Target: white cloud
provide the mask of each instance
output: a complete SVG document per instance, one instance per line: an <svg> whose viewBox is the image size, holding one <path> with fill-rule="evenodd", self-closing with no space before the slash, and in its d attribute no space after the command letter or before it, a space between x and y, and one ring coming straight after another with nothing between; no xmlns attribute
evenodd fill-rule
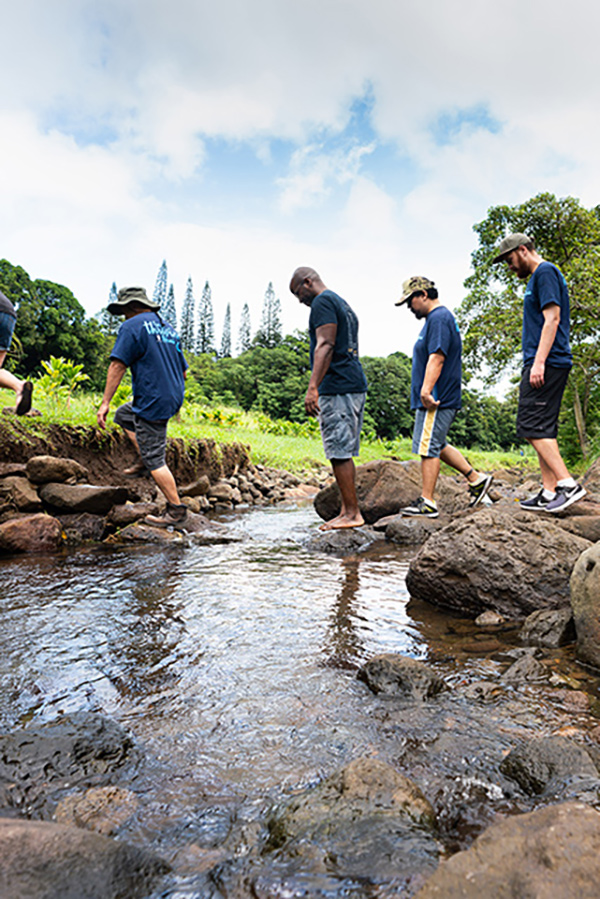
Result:
<svg viewBox="0 0 600 899"><path fill-rule="evenodd" d="M599 103L596 50L600 8L575 0L567 11L555 1L507 2L501 10L484 0L429 1L402 0L223 0L218 4L196 0L66 0L53 4L23 0L5 10L0 76L5 85L0 108L0 182L2 255L38 276L68 284L91 313L103 306L111 283L143 282L151 290L159 263L166 257L179 299L191 273L198 296L206 278L213 288L217 330L227 302L231 302L234 332L243 301L251 302L254 327L269 279L281 297L286 327L305 327L307 313L286 293L289 276L297 264L311 264L360 312L362 350L371 354L411 349L418 325L392 306L402 280L412 273L428 273L452 307L460 300L475 243L472 227L494 203L518 203L542 190L578 196L587 205L597 204L600 190L595 128ZM248 215L235 178L226 206L215 204L214 172L219 161L210 138L248 143L271 178L270 189L245 183L246 194L256 193L252 215ZM342 134L353 116L352 102L368 93L373 133ZM397 166L401 173L408 157L412 169L396 182L391 151L381 172L373 168L381 142L398 150ZM279 140L294 146L286 172L274 147ZM471 111L483 110L498 127L479 126ZM439 140L444 115L456 124L452 133ZM217 189L229 190L226 176Z"/></svg>

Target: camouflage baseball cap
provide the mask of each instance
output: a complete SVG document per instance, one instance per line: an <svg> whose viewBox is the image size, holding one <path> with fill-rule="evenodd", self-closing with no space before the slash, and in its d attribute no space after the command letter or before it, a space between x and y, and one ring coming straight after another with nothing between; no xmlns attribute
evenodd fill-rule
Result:
<svg viewBox="0 0 600 899"><path fill-rule="evenodd" d="M118 290L117 300L109 304L107 307L108 312L114 315L123 315L125 307L134 302L146 306L151 310L155 310L160 308L160 304L149 299L145 289L141 287L129 287Z"/></svg>
<svg viewBox="0 0 600 899"><path fill-rule="evenodd" d="M505 237L500 243L496 249L496 255L492 260L493 264L503 261L503 257L508 253L511 252L521 246L532 242L531 238L527 235L523 233L514 233Z"/></svg>
<svg viewBox="0 0 600 899"><path fill-rule="evenodd" d="M402 285L402 296L394 305L399 306L408 301L408 300L414 293L426 291L426 290L435 286L434 282L423 276L413 276L404 281Z"/></svg>

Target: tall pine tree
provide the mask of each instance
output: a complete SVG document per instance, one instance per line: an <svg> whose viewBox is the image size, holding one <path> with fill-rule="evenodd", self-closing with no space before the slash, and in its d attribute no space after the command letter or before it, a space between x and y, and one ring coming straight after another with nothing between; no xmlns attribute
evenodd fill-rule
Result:
<svg viewBox="0 0 600 899"><path fill-rule="evenodd" d="M153 295L153 300L163 308L167 294L167 267L166 260L163 260L158 272Z"/></svg>
<svg viewBox="0 0 600 899"><path fill-rule="evenodd" d="M120 318L112 314L105 307L99 315L98 318L101 329L104 333L110 336L115 336L117 333L121 323ZM117 301L118 295L117 287L115 282L113 282L109 294L108 302L107 306Z"/></svg>
<svg viewBox="0 0 600 899"><path fill-rule="evenodd" d="M250 349L252 343L251 334L251 326L249 306L245 303L242 310L239 328L237 350L239 355Z"/></svg>
<svg viewBox="0 0 600 899"><path fill-rule="evenodd" d="M269 282L265 295L263 305L261 321L261 326L255 337L255 345L272 348L281 343L282 339L281 308L280 300L276 297L272 282Z"/></svg>
<svg viewBox="0 0 600 899"><path fill-rule="evenodd" d="M181 318L181 325L180 334L182 349L187 352L191 353L195 353L194 325L195 307L195 301L193 293L193 286L191 277L188 277L185 296Z"/></svg>
<svg viewBox="0 0 600 899"><path fill-rule="evenodd" d="M220 354L221 358L231 357L231 312L230 303L228 303L226 309L223 327Z"/></svg>
<svg viewBox="0 0 600 899"><path fill-rule="evenodd" d="M205 284L200 302L198 318L198 326L196 348L196 353L214 353L214 316L211 295L211 290L208 280Z"/></svg>
<svg viewBox="0 0 600 899"><path fill-rule="evenodd" d="M161 309L161 316L177 330L177 317L175 301L173 284L170 284L166 299Z"/></svg>

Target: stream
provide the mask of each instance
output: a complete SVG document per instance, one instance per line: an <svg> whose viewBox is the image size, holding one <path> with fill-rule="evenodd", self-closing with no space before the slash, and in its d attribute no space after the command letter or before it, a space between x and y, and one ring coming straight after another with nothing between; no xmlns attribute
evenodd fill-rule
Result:
<svg viewBox="0 0 600 899"><path fill-rule="evenodd" d="M483 631L472 623L410 601L404 582L412 551L379 541L364 552L345 558L311 553L304 544L319 520L309 504L240 512L221 519L244 538L236 544L184 548L82 548L57 556L14 557L0 561L0 729L5 732L80 710L100 712L131 730L145 761L124 785L141 800L135 813L120 829L116 838L153 849L174 867L152 898L177 899L214 896L205 874L233 829L259 820L272 803L314 784L354 758L373 755L392 764L417 783L437 811L447 852L466 846L496 815L529 810L534 806L496 772L499 759L524 735L593 730L598 719L598 680L575 662L572 648L539 651L552 682L506 686L482 705L461 691L470 684L496 681L522 651L514 625ZM430 663L452 688L444 700L408 708L373 695L356 677L357 668L375 654L401 653ZM588 699L568 705L569 693Z"/></svg>

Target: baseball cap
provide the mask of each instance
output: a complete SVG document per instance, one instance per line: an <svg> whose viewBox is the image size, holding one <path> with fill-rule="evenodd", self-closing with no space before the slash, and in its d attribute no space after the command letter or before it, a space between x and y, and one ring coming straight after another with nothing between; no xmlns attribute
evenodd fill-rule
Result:
<svg viewBox="0 0 600 899"><path fill-rule="evenodd" d="M527 235L523 233L514 233L505 237L500 243L496 249L496 255L492 260L493 264L502 261L503 256L523 245L532 242L531 238Z"/></svg>
<svg viewBox="0 0 600 899"><path fill-rule="evenodd" d="M406 302L414 293L424 291L435 286L434 282L423 276L412 276L403 282L402 287L402 294L400 299L394 305L399 306Z"/></svg>
<svg viewBox="0 0 600 899"><path fill-rule="evenodd" d="M117 300L109 304L107 307L108 312L114 315L120 315L124 313L124 308L131 303L136 302L146 306L152 310L160 309L160 304L148 298L145 288L139 287L129 287L118 290Z"/></svg>

